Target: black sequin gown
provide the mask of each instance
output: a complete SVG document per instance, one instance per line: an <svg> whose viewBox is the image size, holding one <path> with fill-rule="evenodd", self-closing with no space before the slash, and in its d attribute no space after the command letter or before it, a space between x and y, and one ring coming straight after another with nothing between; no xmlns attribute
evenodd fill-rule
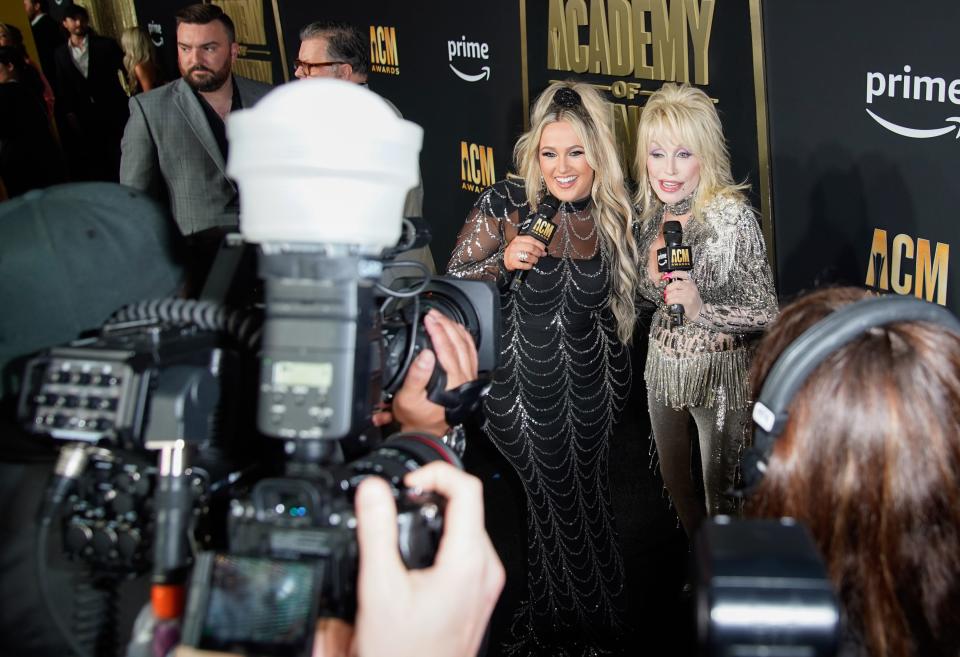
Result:
<svg viewBox="0 0 960 657"><path fill-rule="evenodd" d="M554 220L558 227L546 256L528 273L519 292L509 293L501 264L503 251L530 212L522 184L503 180L482 193L461 230L447 271L451 276L500 281L503 324L501 365L485 404L485 432L518 473L527 495L528 553L528 598L517 613L512 628L513 642L504 648L509 655L591 655L617 652L623 632L626 590L608 483L608 440L629 392L631 372L628 350L616 338L616 324L608 307L609 267L593 218L591 200L562 204Z"/></svg>

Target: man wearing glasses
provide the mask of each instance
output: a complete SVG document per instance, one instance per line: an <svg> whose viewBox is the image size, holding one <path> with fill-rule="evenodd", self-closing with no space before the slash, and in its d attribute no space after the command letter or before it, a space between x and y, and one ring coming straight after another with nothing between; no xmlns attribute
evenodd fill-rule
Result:
<svg viewBox="0 0 960 657"><path fill-rule="evenodd" d="M347 23L330 21L318 21L306 25L300 32L300 46L293 73L298 79L317 78L334 78L367 86L367 79L370 66L370 40L355 26ZM408 192L404 207L404 217L422 217L423 190L422 183ZM398 260L416 260L423 263L435 274L436 268L428 245L397 255ZM418 275L417 271L398 268L389 271L393 276ZM400 117L400 111L388 99L384 99Z"/></svg>
<svg viewBox="0 0 960 657"><path fill-rule="evenodd" d="M295 64L294 75L299 79L315 77L329 77L366 85L369 62L368 44L356 27L345 23L326 21L317 21L307 25L300 32L301 43Z"/></svg>

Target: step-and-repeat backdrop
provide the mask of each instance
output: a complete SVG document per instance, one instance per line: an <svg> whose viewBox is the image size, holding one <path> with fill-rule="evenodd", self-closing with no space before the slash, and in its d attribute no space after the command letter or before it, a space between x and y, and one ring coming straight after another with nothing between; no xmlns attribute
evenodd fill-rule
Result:
<svg viewBox="0 0 960 657"><path fill-rule="evenodd" d="M292 63L299 47L298 32L303 25L319 19L348 20L369 36L372 65L369 86L395 103L405 116L426 129L421 164L425 193L424 214L434 230L433 249L438 265L444 267L458 230L480 190L510 171L513 144L523 130L530 101L552 80L572 78L594 83L607 96L625 158L632 162L637 120L646 97L666 81L688 81L703 88L716 102L730 141L735 176L752 184L754 204L765 212L764 229L771 240L765 110L762 77L760 1L754 0L516 0L497 2L457 2L374 0L358 3L327 0L217 0L237 23L242 52L239 73L279 84L292 78ZM175 71L175 32L172 16L183 0L137 0L138 21L151 32L171 70Z"/></svg>
<svg viewBox="0 0 960 657"><path fill-rule="evenodd" d="M950 272L950 248L960 237L960 190L956 181L960 160L960 61L956 27L960 22L960 3L935 0L915 0L907 4L896 0L808 0L764 2L767 80L772 151L773 195L780 291L783 298L824 283L865 284L883 292L914 295L958 310L957 271Z"/></svg>
<svg viewBox="0 0 960 657"><path fill-rule="evenodd" d="M773 260L782 299L823 284L845 283L870 286L882 292L916 295L959 310L949 269L950 245L957 240L960 193L950 180L958 169L960 139L960 69L954 26L960 23L960 4L931 0L768 1L756 0L508 0L501 3L369 0L361 4L321 0L216 0L236 19L242 50L239 73L281 85L291 78L300 26L322 18L352 21L369 35L373 70L369 84L426 129L421 164L425 187L425 214L434 229L434 252L443 266L459 226L480 190L510 170L512 144L523 129L530 100L553 79L572 78L593 82L606 93L626 160L631 157L636 126L645 98L667 80L688 81L704 88L717 104L730 143L735 177L750 183ZM171 76L177 75L173 14L186 0L133 0L139 24L150 31ZM73 0L54 0L54 12Z"/></svg>

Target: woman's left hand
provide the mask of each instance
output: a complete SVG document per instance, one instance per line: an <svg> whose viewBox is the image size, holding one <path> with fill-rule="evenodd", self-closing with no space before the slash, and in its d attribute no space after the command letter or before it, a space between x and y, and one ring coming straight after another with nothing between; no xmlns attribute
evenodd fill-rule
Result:
<svg viewBox="0 0 960 657"><path fill-rule="evenodd" d="M687 271L677 271L663 274L661 280L669 282L663 291L665 305L681 304L684 308L684 313L687 318L692 320L697 318L703 305L697 286Z"/></svg>

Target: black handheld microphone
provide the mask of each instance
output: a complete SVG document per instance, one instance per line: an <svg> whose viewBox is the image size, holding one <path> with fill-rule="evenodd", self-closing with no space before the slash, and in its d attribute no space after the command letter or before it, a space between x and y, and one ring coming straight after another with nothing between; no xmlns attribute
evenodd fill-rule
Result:
<svg viewBox="0 0 960 657"><path fill-rule="evenodd" d="M690 271L692 267L692 249L688 246L682 245L682 224L678 221L666 221L663 225L663 233L666 246L657 251L658 272L667 273L677 271ZM684 308L681 304L671 304L668 309L671 328L681 326L683 322Z"/></svg>
<svg viewBox="0 0 960 657"><path fill-rule="evenodd" d="M519 235L532 235L546 247L552 239L557 226L551 220L558 210L560 202L557 198L548 193L541 200L536 212L525 219L519 230ZM510 290L516 292L521 287L526 270L513 270L513 274L510 284Z"/></svg>

